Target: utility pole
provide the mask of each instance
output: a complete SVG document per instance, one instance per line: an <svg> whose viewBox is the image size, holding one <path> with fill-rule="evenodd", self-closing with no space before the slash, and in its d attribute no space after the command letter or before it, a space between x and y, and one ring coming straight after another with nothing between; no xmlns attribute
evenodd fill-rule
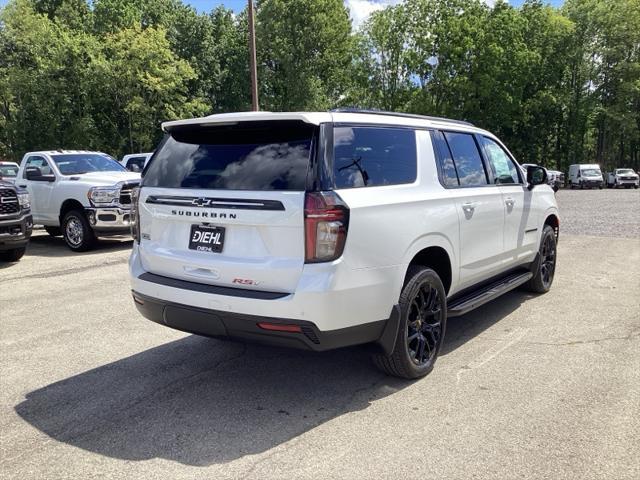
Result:
<svg viewBox="0 0 640 480"><path fill-rule="evenodd" d="M248 0L248 17L249 39L250 68L251 76L252 111L259 111L258 98L257 73L256 48L255 36L254 15L253 0Z"/></svg>

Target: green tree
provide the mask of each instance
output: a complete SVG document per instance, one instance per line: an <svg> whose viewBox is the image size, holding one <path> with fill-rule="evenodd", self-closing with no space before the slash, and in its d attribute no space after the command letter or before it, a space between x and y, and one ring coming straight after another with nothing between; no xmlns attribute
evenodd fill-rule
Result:
<svg viewBox="0 0 640 480"><path fill-rule="evenodd" d="M346 90L347 73L351 57L351 25L347 11L342 0L260 0L257 4L256 30L258 40L259 70L261 97L261 106L269 110L288 110L325 109L337 103Z"/></svg>
<svg viewBox="0 0 640 480"><path fill-rule="evenodd" d="M581 55L576 70L585 84L578 86L580 99L586 97L591 100L587 111L580 112L587 115L586 156L608 168L619 166L640 167L640 0L610 0L606 2L593 0L569 0L564 8L565 14L574 21L580 34L578 46Z"/></svg>
<svg viewBox="0 0 640 480"><path fill-rule="evenodd" d="M406 108L412 86L411 71L408 62L411 51L406 47L411 38L408 30L409 22L409 15L403 4L373 13L356 36L356 53L353 65L353 77L355 81L347 100L347 104L387 110L401 110Z"/></svg>
<svg viewBox="0 0 640 480"><path fill-rule="evenodd" d="M0 153L10 158L18 158L26 150L40 148L76 147L90 145L95 131L91 116L89 85L94 74L90 66L100 49L99 41L89 35L67 29L62 25L52 21L45 15L35 13L27 1L19 0L4 7L0 14L0 76L1 100L0 121L3 127L0 131Z"/></svg>
<svg viewBox="0 0 640 480"><path fill-rule="evenodd" d="M200 98L189 99L187 95L187 82L194 78L195 74L188 62L178 59L170 49L165 30L160 27L151 27L143 30L139 27L133 27L105 36L103 59L95 65L95 80L93 86L98 101L94 109L94 118L102 134L105 147L115 148L118 153L150 150L160 137L159 124L164 120L200 115L206 112L207 108Z"/></svg>

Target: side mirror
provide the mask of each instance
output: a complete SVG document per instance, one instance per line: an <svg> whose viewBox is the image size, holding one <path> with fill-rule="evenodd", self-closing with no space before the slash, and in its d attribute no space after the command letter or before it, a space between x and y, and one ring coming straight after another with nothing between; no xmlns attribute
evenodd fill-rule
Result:
<svg viewBox="0 0 640 480"><path fill-rule="evenodd" d="M537 185L547 184L547 174L546 170L542 167L538 166L527 166L527 181L529 190L533 189Z"/></svg>
<svg viewBox="0 0 640 480"><path fill-rule="evenodd" d="M55 175L51 174L43 175L41 169L37 167L28 167L25 172L25 177L27 180L34 181L55 182Z"/></svg>
<svg viewBox="0 0 640 480"><path fill-rule="evenodd" d="M25 174L25 178L28 180L38 180L42 175L40 168L36 167L28 167L26 170Z"/></svg>

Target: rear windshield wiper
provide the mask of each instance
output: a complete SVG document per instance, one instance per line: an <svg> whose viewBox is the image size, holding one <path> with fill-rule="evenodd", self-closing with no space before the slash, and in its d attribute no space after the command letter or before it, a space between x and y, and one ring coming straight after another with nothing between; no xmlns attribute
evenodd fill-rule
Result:
<svg viewBox="0 0 640 480"><path fill-rule="evenodd" d="M360 156L352 159L351 163L342 167L338 168L338 171L340 171L351 168L351 167L355 166L358 170L361 175L364 185L367 186L368 184L369 177L365 169L361 165L362 157Z"/></svg>

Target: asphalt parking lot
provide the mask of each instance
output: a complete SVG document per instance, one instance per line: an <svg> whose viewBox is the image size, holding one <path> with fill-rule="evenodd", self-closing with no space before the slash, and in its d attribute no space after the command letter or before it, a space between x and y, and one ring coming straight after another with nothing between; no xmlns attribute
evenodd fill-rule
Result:
<svg viewBox="0 0 640 480"><path fill-rule="evenodd" d="M640 192L639 191L559 191L562 218L557 273L552 291L542 297L516 291L463 317L451 319L443 351L431 376L413 383L385 377L371 365L365 347L318 354L217 341L176 332L144 320L135 309L130 296L126 264L130 240L102 241L98 250L85 254L72 253L57 239L38 231L21 263L0 265L0 479L126 478L164 479L321 478L640 479Z"/></svg>

